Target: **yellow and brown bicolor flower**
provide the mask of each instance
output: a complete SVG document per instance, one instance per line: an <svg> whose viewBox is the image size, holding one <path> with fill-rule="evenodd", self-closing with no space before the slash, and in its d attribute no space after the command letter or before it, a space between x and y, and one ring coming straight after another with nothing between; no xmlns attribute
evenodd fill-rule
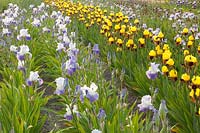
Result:
<svg viewBox="0 0 200 133"><path fill-rule="evenodd" d="M118 24L116 24L114 28L116 30L114 31L119 31L121 28L120 23Z"/></svg>
<svg viewBox="0 0 200 133"><path fill-rule="evenodd" d="M139 24L139 20L137 19L135 19L134 22L135 25L138 25Z"/></svg>
<svg viewBox="0 0 200 133"><path fill-rule="evenodd" d="M166 63L167 66L173 66L174 64L174 60L171 58L167 60Z"/></svg>
<svg viewBox="0 0 200 133"><path fill-rule="evenodd" d="M167 66L162 66L162 69L161 70L163 74L168 76L169 72L169 70Z"/></svg>
<svg viewBox="0 0 200 133"><path fill-rule="evenodd" d="M183 52L184 56L186 56L190 54L189 50L184 50Z"/></svg>
<svg viewBox="0 0 200 133"><path fill-rule="evenodd" d="M171 58L172 52L171 54L170 50L165 50L165 51L162 55L162 59L164 64L166 64L166 62Z"/></svg>
<svg viewBox="0 0 200 133"><path fill-rule="evenodd" d="M191 89L189 95L191 99L192 102L195 103L198 101L199 101L200 95L200 89L198 88L194 88L196 89Z"/></svg>
<svg viewBox="0 0 200 133"><path fill-rule="evenodd" d="M169 71L169 73L168 77L173 80L176 81L178 76L177 74L177 70L173 69Z"/></svg>
<svg viewBox="0 0 200 133"><path fill-rule="evenodd" d="M150 34L149 30L145 29L143 32L143 36L144 38L148 38Z"/></svg>
<svg viewBox="0 0 200 133"><path fill-rule="evenodd" d="M192 41L188 41L187 43L187 47L190 48L192 47L194 42Z"/></svg>
<svg viewBox="0 0 200 133"><path fill-rule="evenodd" d="M161 39L165 38L164 37L164 34L161 32L159 32L157 36Z"/></svg>
<svg viewBox="0 0 200 133"><path fill-rule="evenodd" d="M120 47L122 47L123 41L123 40L119 38L119 40L118 38L116 44Z"/></svg>
<svg viewBox="0 0 200 133"><path fill-rule="evenodd" d="M156 57L156 51L155 50L151 50L149 53L149 57L151 60Z"/></svg>
<svg viewBox="0 0 200 133"><path fill-rule="evenodd" d="M164 44L163 47L164 52L165 50L169 50L170 48L168 44Z"/></svg>
<svg viewBox="0 0 200 133"><path fill-rule="evenodd" d="M181 81L185 82L189 82L190 80L190 75L186 73L184 73L183 75L182 73L181 80Z"/></svg>
<svg viewBox="0 0 200 133"><path fill-rule="evenodd" d="M197 116L200 116L200 107L199 107L196 113Z"/></svg>
<svg viewBox="0 0 200 133"><path fill-rule="evenodd" d="M192 85L191 89L193 89L200 88L200 76L193 76L192 79L191 87Z"/></svg>
<svg viewBox="0 0 200 133"><path fill-rule="evenodd" d="M134 42L133 39L129 39L126 43L126 46L128 49L134 46Z"/></svg>
<svg viewBox="0 0 200 133"><path fill-rule="evenodd" d="M187 55L186 57L185 55L184 63L185 61L185 65L190 67L194 66L197 62L197 58L191 55Z"/></svg>
<svg viewBox="0 0 200 133"><path fill-rule="evenodd" d="M200 44L197 49L197 51L200 55Z"/></svg>
<svg viewBox="0 0 200 133"><path fill-rule="evenodd" d="M177 46L181 44L182 40L182 38L181 37L177 37L175 41L176 41L176 44Z"/></svg>
<svg viewBox="0 0 200 133"><path fill-rule="evenodd" d="M139 38L138 40L140 47L144 47L145 45L145 38Z"/></svg>
<svg viewBox="0 0 200 133"><path fill-rule="evenodd" d="M109 44L113 44L114 42L115 41L113 37L111 35L111 38L110 36L108 40Z"/></svg>
<svg viewBox="0 0 200 133"><path fill-rule="evenodd" d="M135 26L131 26L129 29L130 31L134 33L137 32L137 27Z"/></svg>
<svg viewBox="0 0 200 133"><path fill-rule="evenodd" d="M161 41L161 38L157 36L153 36L153 41L155 45L159 45Z"/></svg>
<svg viewBox="0 0 200 133"><path fill-rule="evenodd" d="M187 35L189 31L188 28L184 28L182 32L183 35Z"/></svg>
<svg viewBox="0 0 200 133"><path fill-rule="evenodd" d="M189 41L195 41L195 39L193 35L190 35L188 38Z"/></svg>

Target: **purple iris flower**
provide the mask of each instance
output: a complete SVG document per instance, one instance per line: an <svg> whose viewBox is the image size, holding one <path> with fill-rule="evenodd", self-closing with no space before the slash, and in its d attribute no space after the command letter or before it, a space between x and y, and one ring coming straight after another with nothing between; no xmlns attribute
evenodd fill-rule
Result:
<svg viewBox="0 0 200 133"><path fill-rule="evenodd" d="M17 52L17 59L21 61L25 60L25 55L28 54L31 59L32 55L29 51L29 47L26 45L22 45L20 46L18 51L16 51L17 49L18 48L13 46L11 50L11 48L10 46L10 50L15 51L13 52Z"/></svg>
<svg viewBox="0 0 200 133"><path fill-rule="evenodd" d="M153 63L149 64L151 65L148 71L146 71L146 74L148 78L153 80L157 78L158 74L158 72L160 72L159 68L158 68L160 64Z"/></svg>
<svg viewBox="0 0 200 133"><path fill-rule="evenodd" d="M92 50L94 54L99 54L100 52L98 44L96 44L94 45Z"/></svg>
<svg viewBox="0 0 200 133"><path fill-rule="evenodd" d="M86 93L86 97L90 100L91 103L95 102L97 99L98 101L99 95L97 92L91 92L87 91Z"/></svg>
<svg viewBox="0 0 200 133"><path fill-rule="evenodd" d="M62 65L62 69L66 70L69 75L71 75L77 70L78 66L76 61L77 61L76 57L74 56L70 56L70 59Z"/></svg>
<svg viewBox="0 0 200 133"><path fill-rule="evenodd" d="M64 114L64 118L68 120L69 121L71 121L73 118L72 112L76 114L78 116L80 116L80 114L79 114L77 105L73 105L73 109L71 110L70 108L71 104L70 106L68 105L67 104L66 113Z"/></svg>
<svg viewBox="0 0 200 133"><path fill-rule="evenodd" d="M17 59L21 61L25 60L25 55L23 55L17 54Z"/></svg>
<svg viewBox="0 0 200 133"><path fill-rule="evenodd" d="M71 121L73 118L72 114L68 114L67 111L64 116L64 118L68 120L69 121Z"/></svg>
<svg viewBox="0 0 200 133"><path fill-rule="evenodd" d="M26 36L26 40L29 40L27 41L31 40L31 37L30 36Z"/></svg>
<svg viewBox="0 0 200 133"><path fill-rule="evenodd" d="M80 90L81 86L79 85L77 85L75 89L75 94L81 93L80 92Z"/></svg>
<svg viewBox="0 0 200 133"><path fill-rule="evenodd" d="M96 102L94 101L98 100L99 96L98 92L95 91L99 88L94 84L96 83L91 83L90 87L87 87L85 84L84 86L80 88L80 100L83 102L85 96L89 99L91 103Z"/></svg>
<svg viewBox="0 0 200 133"><path fill-rule="evenodd" d="M32 86L33 84L33 82L29 80L26 80L26 84L29 86Z"/></svg>
<svg viewBox="0 0 200 133"><path fill-rule="evenodd" d="M156 73L151 73L151 71L149 69L146 73L146 74L148 78L153 80L156 79L158 74Z"/></svg>
<svg viewBox="0 0 200 133"><path fill-rule="evenodd" d="M55 80L56 84L56 92L55 90L54 94L60 95L64 93L65 91L66 86L67 88L68 83L68 79L66 78L60 77Z"/></svg>
<svg viewBox="0 0 200 133"><path fill-rule="evenodd" d="M98 119L105 118L106 116L105 109L104 111L101 107L97 116Z"/></svg>
<svg viewBox="0 0 200 133"><path fill-rule="evenodd" d="M141 104L138 104L139 110L139 111L143 111L144 112L148 110L153 110L154 108L154 107L151 102L152 102L152 99L150 95L146 95L144 96L143 96L141 100Z"/></svg>
<svg viewBox="0 0 200 133"><path fill-rule="evenodd" d="M34 85L35 82L38 82L40 86L41 85L43 84L43 80L39 77L38 71L35 72L31 71L29 77L26 81L26 83L29 87L30 86Z"/></svg>

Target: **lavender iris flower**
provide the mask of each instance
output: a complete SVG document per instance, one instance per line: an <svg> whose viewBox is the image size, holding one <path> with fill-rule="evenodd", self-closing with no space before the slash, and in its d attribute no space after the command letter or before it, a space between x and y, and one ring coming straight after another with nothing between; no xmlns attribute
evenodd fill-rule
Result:
<svg viewBox="0 0 200 133"><path fill-rule="evenodd" d="M93 91L88 91L86 92L86 96L90 101L91 103L95 102L97 99L98 101L99 95L97 92Z"/></svg>
<svg viewBox="0 0 200 133"><path fill-rule="evenodd" d="M80 93L80 90L81 86L79 85L77 85L75 90L75 94L76 94Z"/></svg>
<svg viewBox="0 0 200 133"><path fill-rule="evenodd" d="M31 86L36 82L40 83L38 84L41 85L43 84L43 80L39 77L38 71L34 72L32 71L31 70L30 75L26 82L28 86Z"/></svg>
<svg viewBox="0 0 200 133"><path fill-rule="evenodd" d="M159 68L158 68L160 64L153 63L149 64L151 65L148 71L146 71L146 74L148 78L153 80L157 78L158 74L158 72L160 72Z"/></svg>
<svg viewBox="0 0 200 133"><path fill-rule="evenodd" d="M154 107L151 102L152 100L150 95L146 95L142 97L141 104L138 104L139 110L139 111L143 111L152 110L154 109Z"/></svg>
<svg viewBox="0 0 200 133"><path fill-rule="evenodd" d="M35 18L34 18L33 22L31 24L36 27L42 26L41 25L41 23L39 19Z"/></svg>
<svg viewBox="0 0 200 133"><path fill-rule="evenodd" d="M100 52L98 44L96 44L94 45L92 50L94 54L99 54Z"/></svg>
<svg viewBox="0 0 200 133"><path fill-rule="evenodd" d="M19 47L19 51L17 53L17 59L23 61L21 60L25 60L25 55L28 54L29 54L30 59L32 56L32 55L29 51L29 47L26 45L22 45ZM17 47L12 46L12 47L10 47L10 51L11 50L15 51L14 48L16 48ZM13 48L13 49L11 49L12 48Z"/></svg>
<svg viewBox="0 0 200 133"><path fill-rule="evenodd" d="M69 121L71 121L73 118L72 112L76 114L78 117L79 115L78 109L77 105L73 105L73 108L71 112L70 106L72 105L68 106L70 105L65 105L67 106L66 109L66 113L64 114L64 118L68 120Z"/></svg>
<svg viewBox="0 0 200 133"><path fill-rule="evenodd" d="M60 77L55 80L56 84L57 88L56 86L56 92L55 90L54 94L60 95L64 93L65 91L65 89L68 84L68 79L66 78Z"/></svg>
<svg viewBox="0 0 200 133"><path fill-rule="evenodd" d="M66 70L69 75L71 75L75 72L78 67L78 65L76 61L77 61L76 57L75 56L71 56L69 60L65 62L62 66L63 69Z"/></svg>
<svg viewBox="0 0 200 133"><path fill-rule="evenodd" d="M71 121L73 118L73 116L70 108L68 104L66 108L66 113L64 114L64 118L68 120L69 121Z"/></svg>
<svg viewBox="0 0 200 133"><path fill-rule="evenodd" d="M91 87L87 87L85 84L84 86L80 88L81 92L80 97L81 101L83 102L84 97L87 97L90 101L92 103L96 101L97 99L98 101L99 96L98 92L95 91L99 88L94 84L96 83L93 83L89 86Z"/></svg>
<svg viewBox="0 0 200 133"><path fill-rule="evenodd" d="M10 33L9 29L5 28L3 28L2 33L2 35L11 36L11 31Z"/></svg>
<svg viewBox="0 0 200 133"><path fill-rule="evenodd" d="M49 34L51 30L49 28L45 27L43 27L42 30L44 32L48 32Z"/></svg>
<svg viewBox="0 0 200 133"><path fill-rule="evenodd" d="M56 51L62 52L61 51L66 49L63 43L56 43L58 44L57 47Z"/></svg>
<svg viewBox="0 0 200 133"><path fill-rule="evenodd" d="M31 37L29 33L28 34L28 29L22 29L21 28L20 33L17 37L18 40L22 40L20 39L25 38L27 40L31 40Z"/></svg>
<svg viewBox="0 0 200 133"><path fill-rule="evenodd" d="M18 49L19 48L13 45L10 46L10 51L16 53L17 53Z"/></svg>
<svg viewBox="0 0 200 133"><path fill-rule="evenodd" d="M99 111L98 115L97 116L98 119L105 118L106 116L105 110L103 110L102 107Z"/></svg>
<svg viewBox="0 0 200 133"><path fill-rule="evenodd" d="M18 70L20 70L24 72L25 72L25 67L24 66L25 62L20 60L18 60Z"/></svg>

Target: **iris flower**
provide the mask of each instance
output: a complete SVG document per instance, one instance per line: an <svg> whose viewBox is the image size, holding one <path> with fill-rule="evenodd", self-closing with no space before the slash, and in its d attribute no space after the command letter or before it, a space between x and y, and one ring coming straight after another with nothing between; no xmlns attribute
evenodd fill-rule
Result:
<svg viewBox="0 0 200 133"><path fill-rule="evenodd" d="M152 102L151 96L150 95L146 95L144 96L143 96L141 100L141 104L138 104L139 110L139 111L143 111L152 110L154 109L154 107L151 102Z"/></svg>
<svg viewBox="0 0 200 133"><path fill-rule="evenodd" d="M95 129L94 130L93 129L91 133L102 133L102 131Z"/></svg>
<svg viewBox="0 0 200 133"><path fill-rule="evenodd" d="M104 111L101 107L97 116L98 119L105 118L106 116L105 109Z"/></svg>
<svg viewBox="0 0 200 133"><path fill-rule="evenodd" d="M84 86L80 88L81 93L80 98L82 102L83 100L83 98L86 97L90 100L91 103L96 102L94 101L98 100L99 96L98 92L96 92L98 88L95 83L91 83L90 87L87 87L85 84Z"/></svg>
<svg viewBox="0 0 200 133"><path fill-rule="evenodd" d="M31 71L29 77L26 82L28 86L31 86L36 82L40 83L38 84L41 85L43 84L43 80L39 77L38 71L35 72Z"/></svg>
<svg viewBox="0 0 200 133"><path fill-rule="evenodd" d="M148 78L153 80L157 78L158 72L160 72L159 68L158 68L160 64L153 63L149 64L151 65L148 71L146 71L146 74Z"/></svg>
<svg viewBox="0 0 200 133"><path fill-rule="evenodd" d="M92 50L94 54L99 54L100 52L98 44L95 44Z"/></svg>
<svg viewBox="0 0 200 133"><path fill-rule="evenodd" d="M28 34L28 29L22 29L21 28L20 33L17 37L18 40L22 40L22 38L25 38L27 40L31 40L31 37L29 33Z"/></svg>
<svg viewBox="0 0 200 133"><path fill-rule="evenodd" d="M66 78L60 77L56 79L55 80L56 84L57 88L56 86L56 92L55 90L54 94L60 95L64 93L65 91L65 89L68 84L68 79Z"/></svg>
<svg viewBox="0 0 200 133"><path fill-rule="evenodd" d="M76 114L77 115L79 115L78 109L77 105L73 105L73 108L71 112L70 106L72 105L68 106L70 105L65 105L67 106L66 109L66 113L64 114L64 118L68 120L69 121L71 121L73 118L72 112Z"/></svg>
<svg viewBox="0 0 200 133"><path fill-rule="evenodd" d="M19 51L17 53L17 59L20 60L25 60L25 55L28 54L31 59L32 55L29 51L29 47L26 45L22 45L19 47ZM11 47L14 48L14 49L11 50L14 50L15 48L15 47Z"/></svg>

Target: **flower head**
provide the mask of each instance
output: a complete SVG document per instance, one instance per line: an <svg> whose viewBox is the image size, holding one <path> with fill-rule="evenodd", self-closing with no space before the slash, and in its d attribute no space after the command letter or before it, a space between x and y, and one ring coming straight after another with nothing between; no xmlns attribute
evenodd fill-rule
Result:
<svg viewBox="0 0 200 133"><path fill-rule="evenodd" d="M89 99L91 103L96 101L97 99L98 101L99 96L98 92L96 92L98 88L95 83L91 83L90 87L87 87L85 84L84 86L80 88L81 94L80 99L81 97L81 101L83 101L84 96L88 98Z"/></svg>
<svg viewBox="0 0 200 133"><path fill-rule="evenodd" d="M99 111L98 116L97 114L98 119L100 119L106 117L106 114L104 109L103 111L102 107Z"/></svg>
<svg viewBox="0 0 200 133"><path fill-rule="evenodd" d="M65 91L65 89L68 83L68 79L66 78L60 77L55 80L56 84L57 88L56 86L56 91L54 93L58 95L63 94Z"/></svg>
<svg viewBox="0 0 200 133"><path fill-rule="evenodd" d="M18 47L17 47L13 45L10 46L10 51L15 52L15 54L18 50Z"/></svg>
<svg viewBox="0 0 200 133"><path fill-rule="evenodd" d="M77 105L73 105L72 109L69 107L72 105L65 105L67 106L66 109L66 113L64 114L64 118L68 120L69 121L71 121L73 118L72 112L75 113L77 114L75 115L79 115L78 109Z"/></svg>
<svg viewBox="0 0 200 133"><path fill-rule="evenodd" d="M91 133L102 133L102 131L95 129L94 130L93 129Z"/></svg>
<svg viewBox="0 0 200 133"><path fill-rule="evenodd" d="M28 54L29 54L30 59L32 56L32 55L29 51L29 47L26 45L22 45L19 47L19 51L17 53L17 59L20 60L25 60L25 55ZM17 48L13 46L9 48L11 49L9 50L16 51L15 49Z"/></svg>
<svg viewBox="0 0 200 133"><path fill-rule="evenodd" d="M97 54L101 53L100 52L98 44L95 44L93 47L92 52L93 50L93 53Z"/></svg>
<svg viewBox="0 0 200 133"><path fill-rule="evenodd" d="M28 33L28 29L22 29L21 28L20 33L17 37L18 40L22 40L20 39L25 38L26 40L30 40L31 38L30 34Z"/></svg>
<svg viewBox="0 0 200 133"><path fill-rule="evenodd" d="M185 74L182 74L181 79L182 81L187 82L190 80L190 75L186 74L188 73L183 73Z"/></svg>
<svg viewBox="0 0 200 133"><path fill-rule="evenodd" d="M39 77L38 71L32 72L34 71L31 71L29 77L26 82L27 82L28 87L29 86L31 86L36 82L40 83L38 84L41 85L43 84L43 80Z"/></svg>
<svg viewBox="0 0 200 133"><path fill-rule="evenodd" d="M149 70L147 71L146 72L147 77L150 79L152 79L152 80L157 78L158 71L159 72L160 72L159 68L158 68L160 64L156 64L155 62L153 63L151 63L150 66Z"/></svg>
<svg viewBox="0 0 200 133"><path fill-rule="evenodd" d="M41 25L41 23L39 19L35 18L34 18L33 22L31 24L36 27L42 26Z"/></svg>
<svg viewBox="0 0 200 133"><path fill-rule="evenodd" d="M146 95L142 97L141 104L138 104L139 110L140 111L153 110L154 108L151 102L152 100L150 95Z"/></svg>

